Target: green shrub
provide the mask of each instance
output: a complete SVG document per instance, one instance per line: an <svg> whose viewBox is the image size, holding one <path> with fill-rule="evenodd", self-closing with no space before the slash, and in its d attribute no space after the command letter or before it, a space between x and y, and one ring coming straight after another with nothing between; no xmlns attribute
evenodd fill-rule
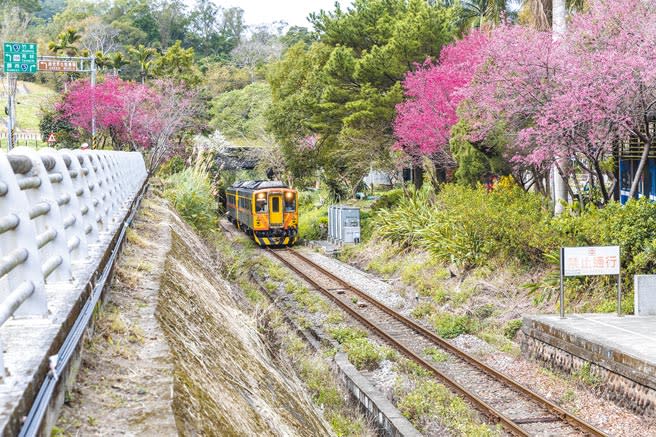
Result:
<svg viewBox="0 0 656 437"><path fill-rule="evenodd" d="M401 279L405 284L412 285L421 296L428 296L443 288L443 281L449 278L450 274L448 270L438 266L434 266L432 262L428 261L424 261L417 259L405 259L400 271Z"/></svg>
<svg viewBox="0 0 656 437"><path fill-rule="evenodd" d="M349 418L340 413L328 414L328 419L333 430L337 436L348 436L361 435L363 432L363 428L364 428L362 423Z"/></svg>
<svg viewBox="0 0 656 437"><path fill-rule="evenodd" d="M193 226L194 228L202 233L210 232L216 229L217 223L217 204L212 192L209 176L207 172L199 168L187 168L180 172L172 175L165 182L165 187L164 195L171 203L174 208L179 212L183 219Z"/></svg>
<svg viewBox="0 0 656 437"><path fill-rule="evenodd" d="M319 240L327 238L327 227L328 221L327 210L327 206L321 206L323 207L304 210L299 210L299 236L306 240Z"/></svg>
<svg viewBox="0 0 656 437"><path fill-rule="evenodd" d="M514 339L517 333L521 328L522 324L522 320L520 319L515 319L507 322L504 328L504 336L509 339Z"/></svg>
<svg viewBox="0 0 656 437"><path fill-rule="evenodd" d="M591 362L584 362L581 368L573 372L573 376L580 381L585 384L591 386L598 386L601 382L601 378L592 372Z"/></svg>
<svg viewBox="0 0 656 437"><path fill-rule="evenodd" d="M173 157L161 165L157 173L160 178L166 178L172 175L180 172L185 169L185 163L183 158L179 156L173 156Z"/></svg>
<svg viewBox="0 0 656 437"><path fill-rule="evenodd" d="M439 313L434 316L432 321L435 329L440 336L447 339L454 338L462 334L467 334L474 333L477 327L475 321L464 315L459 316L448 313Z"/></svg>
<svg viewBox="0 0 656 437"><path fill-rule="evenodd" d="M400 188L396 189L390 190L380 195L379 199L378 199L371 205L371 209L374 211L382 209L389 209L395 207L401 200L404 196L404 191Z"/></svg>
<svg viewBox="0 0 656 437"><path fill-rule="evenodd" d="M421 319L429 315L435 311L435 307L430 303L424 302L419 304L413 309L411 313L412 317L417 319Z"/></svg>
<svg viewBox="0 0 656 437"><path fill-rule="evenodd" d="M539 263L544 251L558 246L558 239L549 226L550 213L548 202L538 194L526 193L520 187L510 186L488 193L482 186L473 188L446 183L437 195L428 187L413 193L410 197L401 199L395 209L381 210L376 219L378 235L405 246L416 245L425 249L438 261L455 264L465 269L484 264L493 257L515 257L526 263Z"/></svg>
<svg viewBox="0 0 656 437"><path fill-rule="evenodd" d="M340 344L352 340L365 338L367 337L367 333L361 329L349 327L337 327L328 330L329 334Z"/></svg>
<svg viewBox="0 0 656 437"><path fill-rule="evenodd" d="M432 380L426 380L417 385L415 389L402 397L398 404L398 408L404 416L415 423L421 423L421 419L428 416L437 417L444 426L451 430L453 435L476 436L492 436L498 434L485 425L476 422L476 414L462 399L452 395L446 387Z"/></svg>
<svg viewBox="0 0 656 437"><path fill-rule="evenodd" d="M416 377L426 377L432 375L432 372L426 368L412 360L403 357L397 361L395 367L398 372L402 373Z"/></svg>
<svg viewBox="0 0 656 437"><path fill-rule="evenodd" d="M430 357L433 361L438 362L443 362L448 360L449 355L445 352L435 347L428 347L423 351L426 356Z"/></svg>
<svg viewBox="0 0 656 437"><path fill-rule="evenodd" d="M385 357L384 351L366 338L355 338L344 342L343 345L346 353L350 362L359 370L363 369L372 370L377 368L379 364Z"/></svg>

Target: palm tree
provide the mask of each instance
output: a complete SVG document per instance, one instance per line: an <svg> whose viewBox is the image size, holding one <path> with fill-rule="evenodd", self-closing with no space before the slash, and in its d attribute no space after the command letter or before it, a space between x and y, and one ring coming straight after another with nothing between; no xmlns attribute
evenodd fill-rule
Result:
<svg viewBox="0 0 656 437"><path fill-rule="evenodd" d="M130 47L129 51L139 65L140 69L140 75L142 85L144 83L152 64L152 57L157 53L156 49L152 48L145 47L144 45L140 45L137 47Z"/></svg>
<svg viewBox="0 0 656 437"><path fill-rule="evenodd" d="M103 69L106 67L110 66L111 62L111 60L104 54L100 51L95 52L95 64L99 69Z"/></svg>
<svg viewBox="0 0 656 437"><path fill-rule="evenodd" d="M121 68L125 65L129 64L129 62L124 56L121 52L114 52L109 57L109 61L107 64L107 66L111 67L115 76L117 76Z"/></svg>
<svg viewBox="0 0 656 437"><path fill-rule="evenodd" d="M504 16L512 15L513 12L510 6L513 2L508 0L461 0L460 5L462 12L462 19L465 27L475 27L494 26L499 24Z"/></svg>
<svg viewBox="0 0 656 437"><path fill-rule="evenodd" d="M63 53L68 56L74 56L78 54L78 48L74 45L81 39L81 35L76 30L72 28L68 28L57 36L56 40L48 42L48 49L56 54Z"/></svg>

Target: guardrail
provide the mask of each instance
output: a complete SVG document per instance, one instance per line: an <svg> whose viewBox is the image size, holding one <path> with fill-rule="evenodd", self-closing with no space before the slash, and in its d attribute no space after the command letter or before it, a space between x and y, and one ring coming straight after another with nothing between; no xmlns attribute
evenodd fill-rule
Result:
<svg viewBox="0 0 656 437"><path fill-rule="evenodd" d="M134 152L33 149L19 147L6 154L0 152L0 327L11 318L19 319L31 317L44 318L48 316L48 297L59 290L86 286L77 279L89 270L89 263L98 263L98 254L106 251L115 235L117 223L123 220L133 200L143 186L147 174L142 155ZM0 377L5 378L4 348L0 345Z"/></svg>

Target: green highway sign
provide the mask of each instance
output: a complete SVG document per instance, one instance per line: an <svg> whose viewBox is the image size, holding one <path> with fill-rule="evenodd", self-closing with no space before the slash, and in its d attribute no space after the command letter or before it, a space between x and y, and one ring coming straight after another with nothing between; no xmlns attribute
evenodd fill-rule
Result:
<svg viewBox="0 0 656 437"><path fill-rule="evenodd" d="M33 43L24 43L4 42L4 73L35 73L38 71L37 66L37 44Z"/></svg>

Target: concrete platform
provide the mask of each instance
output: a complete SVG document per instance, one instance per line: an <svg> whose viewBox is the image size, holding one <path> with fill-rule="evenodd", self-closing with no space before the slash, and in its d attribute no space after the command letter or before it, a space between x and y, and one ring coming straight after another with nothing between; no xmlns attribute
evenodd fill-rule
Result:
<svg viewBox="0 0 656 437"><path fill-rule="evenodd" d="M548 362L551 366L572 373L588 373L588 383L594 384L602 394L635 411L652 414L656 413L656 316L641 317L633 316L618 317L614 314L583 314L569 316L563 320L557 315L533 315L524 317L521 340L523 353L531 357Z"/></svg>

